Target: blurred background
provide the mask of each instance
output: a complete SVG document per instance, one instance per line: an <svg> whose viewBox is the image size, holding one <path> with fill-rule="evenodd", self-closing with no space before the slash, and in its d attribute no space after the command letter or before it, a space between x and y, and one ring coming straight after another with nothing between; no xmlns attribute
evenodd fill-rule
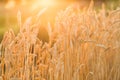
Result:
<svg viewBox="0 0 120 80"><path fill-rule="evenodd" d="M83 6L88 6L91 0L0 0L0 42L1 42L3 35L8 29L12 28L16 34L17 34L17 33L19 29L17 21L17 14L18 10L20 10L22 15L22 22L24 22L27 17L35 15L42 9L46 7L48 8L46 12L42 15L41 20L42 21L41 24L42 26L40 30L39 37L42 39L40 40L48 41L48 37L46 29L43 27L46 26L49 21L53 26L52 22L53 23L54 23L55 17L58 11L63 10L69 5L73 3L79 3L81 8L85 7ZM105 4L108 10L109 9L117 9L115 8L120 7L120 0L93 0L95 3L95 8L97 9L101 8L101 4L104 3L105 3Z"/></svg>

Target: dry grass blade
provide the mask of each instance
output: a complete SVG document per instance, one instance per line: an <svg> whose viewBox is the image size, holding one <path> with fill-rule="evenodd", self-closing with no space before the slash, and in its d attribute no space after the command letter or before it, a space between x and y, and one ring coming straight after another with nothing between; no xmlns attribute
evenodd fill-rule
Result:
<svg viewBox="0 0 120 80"><path fill-rule="evenodd" d="M20 9L17 14L18 24L18 25L20 28L20 30L22 26L21 15Z"/></svg>
<svg viewBox="0 0 120 80"><path fill-rule="evenodd" d="M39 20L40 16L44 13L46 13L44 12L48 9L46 8L42 9L38 14L37 13L36 20Z"/></svg>

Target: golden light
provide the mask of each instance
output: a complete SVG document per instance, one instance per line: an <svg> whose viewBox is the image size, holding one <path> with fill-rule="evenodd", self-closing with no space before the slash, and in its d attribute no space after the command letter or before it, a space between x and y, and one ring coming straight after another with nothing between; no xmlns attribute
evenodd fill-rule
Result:
<svg viewBox="0 0 120 80"><path fill-rule="evenodd" d="M46 11L43 10L44 13L42 15L41 17L40 15L41 22L44 26L48 26L46 24L49 22L54 25L55 18L58 12L61 10L65 9L66 6L72 3L72 0L70 2L65 0L66 1L60 0L62 1L58 0L34 0L31 5L29 9L30 9L30 13L33 15L35 15L40 11L43 9L46 9L44 10ZM41 11L40 14L41 15Z"/></svg>
<svg viewBox="0 0 120 80"><path fill-rule="evenodd" d="M40 3L41 6L46 7L52 6L56 4L55 0L41 0Z"/></svg>
<svg viewBox="0 0 120 80"><path fill-rule="evenodd" d="M6 9L11 9L15 7L15 1L14 0L10 0L10 2L9 0L5 6Z"/></svg>
<svg viewBox="0 0 120 80"><path fill-rule="evenodd" d="M33 1L33 3L31 7L31 11L33 11L38 8L45 8L57 5L57 0L36 0L38 1Z"/></svg>

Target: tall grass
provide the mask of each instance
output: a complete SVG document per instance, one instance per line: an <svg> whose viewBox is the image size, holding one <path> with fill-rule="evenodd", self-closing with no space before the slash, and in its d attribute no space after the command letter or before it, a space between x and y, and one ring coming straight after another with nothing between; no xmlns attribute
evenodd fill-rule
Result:
<svg viewBox="0 0 120 80"><path fill-rule="evenodd" d="M15 78L23 80L120 80L120 25L120 9L108 11L106 10L104 4L99 12L95 11L93 2L92 1L88 8L80 9L79 10L79 6L73 5L69 6L66 10L59 12L56 18L55 27L54 31L50 28L52 27L49 22L48 25L49 43L43 43L37 36L39 28L40 23L39 20L39 16L46 10L44 9L36 16L38 17L29 17L26 21L25 23L21 23L21 13L19 12L17 18L18 16L18 21L20 28L20 30L16 37L12 29L5 33L2 41L0 45L0 64L2 72L0 73L3 79L4 80L15 79ZM33 19L35 20L33 23Z"/></svg>

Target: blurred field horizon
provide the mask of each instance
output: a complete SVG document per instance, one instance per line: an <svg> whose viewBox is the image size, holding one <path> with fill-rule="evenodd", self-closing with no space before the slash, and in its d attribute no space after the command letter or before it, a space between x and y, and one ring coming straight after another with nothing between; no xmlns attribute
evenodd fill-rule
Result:
<svg viewBox="0 0 120 80"><path fill-rule="evenodd" d="M17 33L19 29L18 27L17 18L17 12L20 11L21 11L22 15L22 22L24 22L27 17L35 15L42 9L47 7L48 8L44 14L42 15L41 20L43 24L43 26L47 26L45 24L49 22L53 25L54 22L58 12L60 12L62 10L66 9L66 7L72 4L77 4L78 6L78 3L81 9L85 8L83 7L88 7L89 4L91 0L0 0L0 43L3 37L4 32L11 28L16 32L14 33ZM108 10L112 10L115 9L120 6L120 0L93 0L95 4L95 9L98 10L101 8L103 3L105 4L105 6ZM40 38L44 41L48 41L48 35L46 32L44 33L46 37L42 37ZM46 31L45 29L41 30L42 31ZM42 36L44 35L39 35Z"/></svg>

